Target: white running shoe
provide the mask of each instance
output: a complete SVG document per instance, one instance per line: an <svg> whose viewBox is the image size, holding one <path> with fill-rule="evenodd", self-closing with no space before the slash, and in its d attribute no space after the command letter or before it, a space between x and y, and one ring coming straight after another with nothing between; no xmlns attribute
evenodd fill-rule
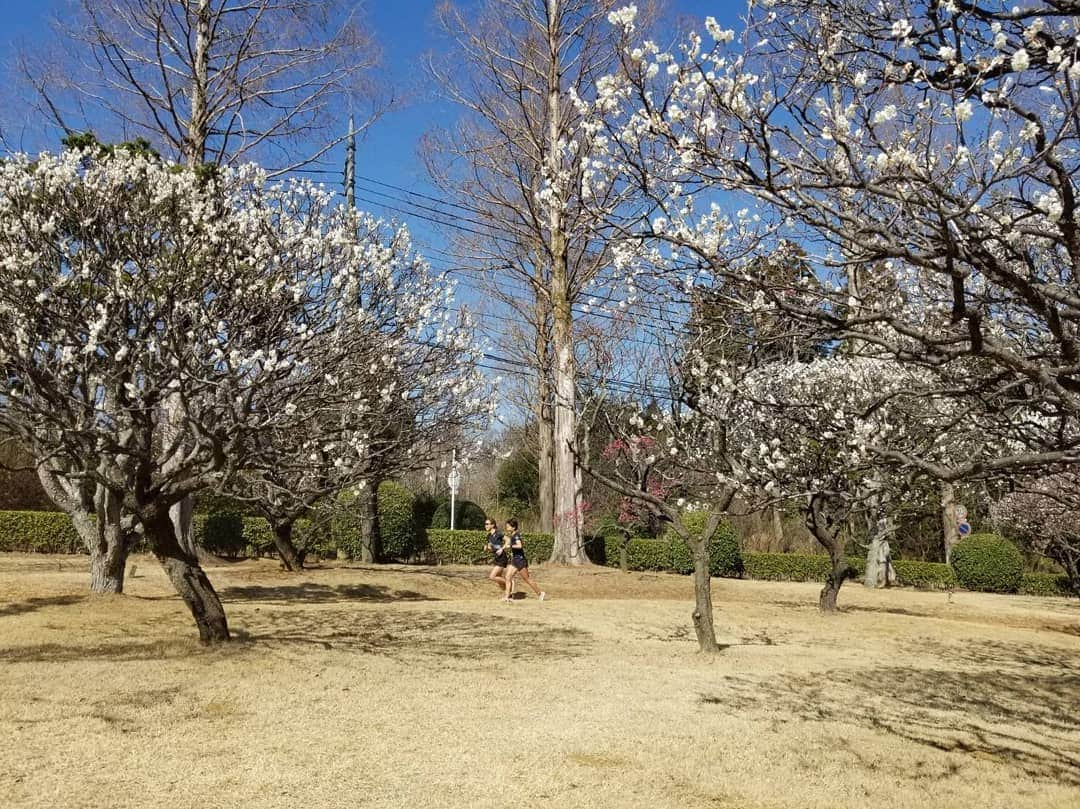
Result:
<svg viewBox="0 0 1080 809"><path fill-rule="evenodd" d="M545 601L547 597L546 592L542 591L539 595L539 601Z"/></svg>

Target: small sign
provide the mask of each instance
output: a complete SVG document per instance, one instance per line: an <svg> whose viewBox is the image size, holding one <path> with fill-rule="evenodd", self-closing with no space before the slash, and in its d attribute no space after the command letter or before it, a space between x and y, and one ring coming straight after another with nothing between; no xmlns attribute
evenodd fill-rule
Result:
<svg viewBox="0 0 1080 809"><path fill-rule="evenodd" d="M967 521L963 521L958 524L957 528L959 536L967 536L971 534L972 530L971 526Z"/></svg>
<svg viewBox="0 0 1080 809"><path fill-rule="evenodd" d="M962 505L955 505L954 510L955 518L958 523L963 523L967 521L968 513L966 507Z"/></svg>
<svg viewBox="0 0 1080 809"><path fill-rule="evenodd" d="M456 491L460 482L460 474L457 469L453 469L449 475L447 481L450 488Z"/></svg>

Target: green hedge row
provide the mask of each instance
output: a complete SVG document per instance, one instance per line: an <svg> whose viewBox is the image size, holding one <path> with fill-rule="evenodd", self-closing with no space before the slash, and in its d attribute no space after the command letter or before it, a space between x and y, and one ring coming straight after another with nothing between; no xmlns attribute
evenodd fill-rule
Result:
<svg viewBox="0 0 1080 809"><path fill-rule="evenodd" d="M831 570L831 562L827 556L822 555L748 552L743 555L745 577L751 579L778 581L815 582L819 581L824 582ZM849 566L846 578L851 579L861 578L865 568L865 560L855 557L848 557Z"/></svg>
<svg viewBox="0 0 1080 809"><path fill-rule="evenodd" d="M625 551L627 569L633 571L677 572L685 575L693 572L693 558L691 549L674 531L669 531L661 539L641 538L632 538L628 540L617 534L609 534L586 541L586 550L591 559L598 564L614 567L621 567L622 555ZM728 523L722 521L709 545L710 569L713 576L737 577L743 573L743 560L736 533ZM701 513L690 513L685 516L684 523L689 530L700 533L704 528L707 514Z"/></svg>
<svg viewBox="0 0 1080 809"><path fill-rule="evenodd" d="M87 549L76 532L69 516L61 512L0 511L0 552L44 553L49 554L70 554L87 553Z"/></svg>
<svg viewBox="0 0 1080 809"><path fill-rule="evenodd" d="M426 533L427 539L426 555L436 564L476 564L485 563L491 559L491 555L487 548L487 534L483 531L451 531L447 529L428 529ZM534 534L524 533L522 539L527 558L533 563L543 562L550 558L554 543L553 536L549 534Z"/></svg>
<svg viewBox="0 0 1080 809"><path fill-rule="evenodd" d="M949 589L956 587L958 583L954 572L948 564L911 560L896 560L893 565L901 584L919 588L936 590Z"/></svg>
<svg viewBox="0 0 1080 809"><path fill-rule="evenodd" d="M731 550L736 535L723 524L709 550L713 575L775 581L823 581L830 570L829 559L822 555L739 552ZM0 511L0 552L78 554L87 552L67 515L60 512L34 512ZM194 515L195 539L211 553L228 558L275 555L273 535L266 519L228 512ZM417 554L436 564L477 564L489 561L485 532L429 529ZM637 539L625 543L628 570L691 573L693 565L689 549L680 539ZM937 563L900 560L893 563L901 584L928 589L947 589L960 584L951 566ZM339 535L347 527L335 525L333 530L320 529L304 519L294 526L294 543L314 554L331 557L338 548L357 539ZM1064 596L1077 594L1064 574L1024 573L1015 590L1032 596ZM595 562L618 567L623 539L616 536L592 537L586 547ZM548 534L524 534L523 538L530 561L539 562L550 558L554 538ZM858 557L850 557L848 578L862 578L865 561ZM1016 571L1012 554L1006 549L1009 572L1007 586L1012 586ZM996 541L980 539L973 546L993 545L993 558L1003 553ZM995 566L991 584L1002 587L1002 579ZM984 573L988 563L980 558L976 569Z"/></svg>
<svg viewBox="0 0 1080 809"><path fill-rule="evenodd" d="M1056 596L1060 597L1080 595L1078 591L1074 588L1067 575L1046 573L1025 573L1019 588L1019 593L1024 595L1039 596Z"/></svg>

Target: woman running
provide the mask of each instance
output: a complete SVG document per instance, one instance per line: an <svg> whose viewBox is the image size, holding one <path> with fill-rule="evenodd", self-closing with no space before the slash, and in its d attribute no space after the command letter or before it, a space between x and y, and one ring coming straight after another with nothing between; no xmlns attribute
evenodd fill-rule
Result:
<svg viewBox="0 0 1080 809"><path fill-rule="evenodd" d="M540 601L546 600L546 593L539 588L529 574L528 565L522 540L518 528L518 523L516 519L511 519L506 522L505 535L509 535L508 546L511 552L510 565L507 569L506 580L505 601L512 601L512 590L515 577L520 575L525 582L537 595Z"/></svg>
<svg viewBox="0 0 1080 809"><path fill-rule="evenodd" d="M485 529L487 533L487 545L492 554L492 565L488 578L493 581L500 590L504 591L507 586L506 572L509 559L508 546L504 539L504 535L498 530L496 522L493 518L488 518L485 522Z"/></svg>

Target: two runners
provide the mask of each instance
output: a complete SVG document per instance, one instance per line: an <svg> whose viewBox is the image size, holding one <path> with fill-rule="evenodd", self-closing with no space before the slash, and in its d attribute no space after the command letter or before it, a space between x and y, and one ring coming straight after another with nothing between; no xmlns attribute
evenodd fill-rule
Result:
<svg viewBox="0 0 1080 809"><path fill-rule="evenodd" d="M487 544L492 554L492 568L489 574L489 578L504 590L504 601L511 602L515 578L520 577L531 588L541 601L546 599L546 593L540 589L530 575L524 547L516 519L507 520L504 533L498 530L496 522L490 518L484 523L488 536Z"/></svg>

